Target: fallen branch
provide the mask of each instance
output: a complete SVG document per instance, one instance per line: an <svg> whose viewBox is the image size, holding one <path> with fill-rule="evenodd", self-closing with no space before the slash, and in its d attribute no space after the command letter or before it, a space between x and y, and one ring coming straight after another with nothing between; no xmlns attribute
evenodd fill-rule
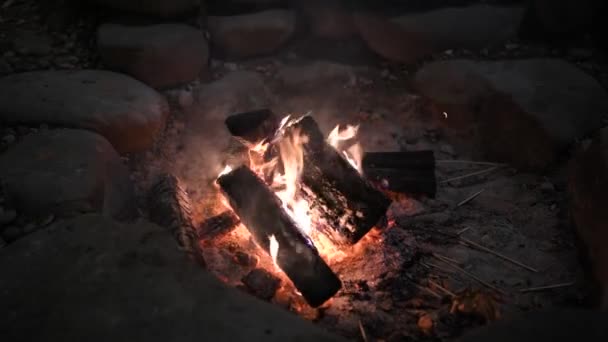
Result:
<svg viewBox="0 0 608 342"><path fill-rule="evenodd" d="M570 282L566 283L562 283L544 286L537 287L533 287L521 289L519 290L521 293L542 291L552 289L567 287L571 286L575 284L575 282Z"/></svg>

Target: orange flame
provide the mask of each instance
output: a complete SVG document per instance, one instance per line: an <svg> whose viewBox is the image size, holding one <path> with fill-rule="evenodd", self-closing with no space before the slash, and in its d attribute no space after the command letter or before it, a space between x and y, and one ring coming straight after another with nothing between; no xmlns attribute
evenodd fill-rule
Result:
<svg viewBox="0 0 608 342"><path fill-rule="evenodd" d="M347 125L345 129L341 130L338 124L331 132L327 138L327 142L338 151L341 151L346 160L360 173L362 173L362 168L361 163L363 152L361 145L357 142L345 149L340 150L342 143L348 140L354 139L358 133L359 125Z"/></svg>
<svg viewBox="0 0 608 342"><path fill-rule="evenodd" d="M279 244L274 235L270 235L269 238L269 251L272 258L274 264L277 269L278 269L277 256L278 256Z"/></svg>

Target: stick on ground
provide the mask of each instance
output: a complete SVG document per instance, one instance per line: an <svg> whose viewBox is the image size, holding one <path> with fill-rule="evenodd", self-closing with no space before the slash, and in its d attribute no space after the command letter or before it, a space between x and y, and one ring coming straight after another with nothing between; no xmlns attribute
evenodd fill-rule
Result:
<svg viewBox="0 0 608 342"><path fill-rule="evenodd" d="M567 287L571 286L575 284L575 282L566 282L568 283L563 283L550 285L537 287L533 287L521 289L519 290L521 293L534 292L542 291L552 289Z"/></svg>

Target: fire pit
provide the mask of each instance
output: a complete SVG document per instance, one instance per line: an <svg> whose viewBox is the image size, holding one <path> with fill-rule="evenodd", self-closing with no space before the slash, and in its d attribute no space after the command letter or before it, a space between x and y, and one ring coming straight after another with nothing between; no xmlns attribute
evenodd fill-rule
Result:
<svg viewBox="0 0 608 342"><path fill-rule="evenodd" d="M465 237L467 229L457 214L457 225L449 218L441 218L453 211L434 199L437 189L436 162L433 151L398 152L364 152L358 142L358 125L339 125L326 136L322 133L312 115L276 117L269 109L231 115L225 122L227 129L238 143L224 157L218 168L222 169L205 192L207 200L190 200L184 189L188 186L172 176L160 181L151 193L151 216L164 220L190 255L227 284L296 313L345 336L387 336L394 340L423 335L446 337L458 336L464 328L501 318L500 303L513 294L483 274L472 271L457 259L463 248L476 250L500 264L511 266L498 270L519 275L522 269L533 275L537 269ZM466 211L466 204L482 192L471 194L457 204L461 212ZM438 214L421 215L424 207ZM192 209L196 209L197 218L191 218ZM447 179L466 179L460 176Z"/></svg>

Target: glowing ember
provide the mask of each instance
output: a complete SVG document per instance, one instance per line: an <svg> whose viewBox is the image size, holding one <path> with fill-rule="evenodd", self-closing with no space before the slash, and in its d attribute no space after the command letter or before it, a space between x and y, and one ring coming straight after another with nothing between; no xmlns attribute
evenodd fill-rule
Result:
<svg viewBox="0 0 608 342"><path fill-rule="evenodd" d="M279 244L274 235L270 235L269 238L269 250L274 264L277 269L278 269L277 256L278 256Z"/></svg>
<svg viewBox="0 0 608 342"><path fill-rule="evenodd" d="M361 162L363 154L363 150L358 142L345 149L342 149L342 143L355 138L358 132L359 126L347 125L345 129L341 130L338 124L331 132L327 138L327 142L338 151L341 151L346 160L360 173L362 173L362 169Z"/></svg>

